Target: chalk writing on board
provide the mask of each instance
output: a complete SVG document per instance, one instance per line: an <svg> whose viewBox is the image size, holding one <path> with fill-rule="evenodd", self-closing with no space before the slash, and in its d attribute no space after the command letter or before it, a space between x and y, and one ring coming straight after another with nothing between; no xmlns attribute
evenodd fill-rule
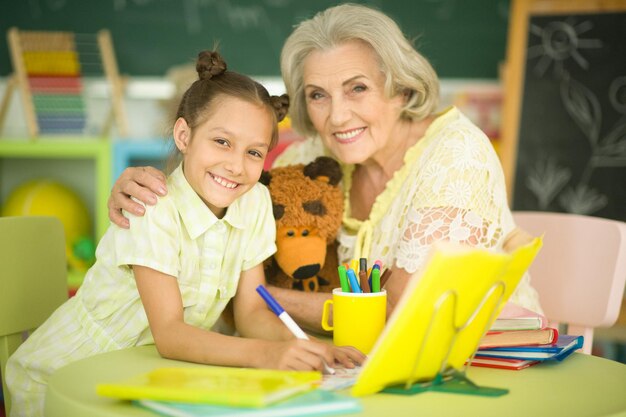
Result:
<svg viewBox="0 0 626 417"><path fill-rule="evenodd" d="M542 76L549 67L551 63L554 63L554 71L556 76L563 76L565 71L563 63L570 58L584 69L589 69L589 62L584 56L581 51L586 48L598 48L602 47L602 42L597 39L586 39L580 36L594 27L590 21L584 21L577 25L571 18L564 21L552 21L543 28L535 24L530 24L530 29L531 33L541 38L541 43L528 48L527 55L528 59L532 59L540 56L539 61L535 65L533 69L538 76Z"/></svg>
<svg viewBox="0 0 626 417"><path fill-rule="evenodd" d="M229 0L220 0L216 1L212 0L183 0L187 25L187 29L190 34L199 33L202 31L202 11L209 8L216 10L222 22L226 22L232 28L236 30L242 30L267 26L269 23L266 10L260 5L245 6L233 5Z"/></svg>
<svg viewBox="0 0 626 417"><path fill-rule="evenodd" d="M534 154L520 148L525 164L525 175L521 183L534 198L540 210L559 209L566 212L589 215L596 215L613 205L610 217L623 218L619 211L623 196L614 183L621 180L623 188L623 172L626 167L626 76L616 60L618 54L612 49L617 41L608 29L600 30L600 21L587 19L581 16L556 16L531 20L527 55L526 96L532 97L533 105L543 105L547 112L542 117L546 124L527 123L523 140L535 147ZM600 85L593 74L602 73L608 77ZM525 104L525 110L536 117L527 119L537 122L536 111Z"/></svg>
<svg viewBox="0 0 626 417"><path fill-rule="evenodd" d="M454 12L456 0L427 0L432 3L436 3L437 8L436 9L436 17L441 20L445 21L446 20L450 20Z"/></svg>
<svg viewBox="0 0 626 417"><path fill-rule="evenodd" d="M231 28L235 30L243 30L259 28L268 28L271 26L269 16L265 6L262 2L252 5L237 5L229 0L184 0L181 2L182 8L181 12L186 25L187 32L192 35L201 33L203 29L204 12L218 13L221 22L225 23ZM155 0L113 0L113 10L118 13L124 13L130 6L137 7L150 7ZM270 0L268 3L273 7L281 7L287 4L287 0Z"/></svg>
<svg viewBox="0 0 626 417"><path fill-rule="evenodd" d="M245 73L263 76L280 76L279 55L285 40L298 23L329 7L341 3L345 0L102 0L95 1L74 0L24 0L1 2L4 7L0 15L0 26L14 26L24 30L59 30L77 33L93 33L104 28L109 29L115 42L115 54L121 71L132 76L161 76L171 67L192 60L198 50L211 47L218 42L232 68ZM349 0L382 10L398 22L403 31L433 64L441 77L495 79L498 75L498 66L504 56L508 13L510 0L423 0L419 1L361 0ZM0 42L0 76L7 76L12 71L6 42Z"/></svg>
<svg viewBox="0 0 626 417"><path fill-rule="evenodd" d="M45 13L48 11L52 12L61 10L65 8L67 4L67 0L32 0L28 2L30 14L33 19L40 19L45 17Z"/></svg>

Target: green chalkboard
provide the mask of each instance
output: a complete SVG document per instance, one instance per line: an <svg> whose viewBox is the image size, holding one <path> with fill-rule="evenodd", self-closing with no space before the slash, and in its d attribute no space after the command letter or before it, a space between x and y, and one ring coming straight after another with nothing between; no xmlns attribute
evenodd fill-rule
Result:
<svg viewBox="0 0 626 417"><path fill-rule="evenodd" d="M518 140L513 209L518 210L533 210L575 213L626 221L626 58L626 13L599 11L594 13L543 15L530 16L526 60Z"/></svg>
<svg viewBox="0 0 626 417"><path fill-rule="evenodd" d="M132 76L162 75L172 66L192 62L199 50L211 48L215 41L219 41L221 50L232 69L252 75L265 76L279 75L279 57L281 46L295 24L338 2L327 0L63 0L16 0L4 2L0 9L0 28L5 30L12 26L25 30L59 30L90 34L102 29L110 29L120 72ZM385 12L397 21L407 36L415 38L418 49L431 60L440 76L459 78L497 78L498 65L504 58L509 0L380 0L364 2ZM0 76L10 74L11 69L7 45L4 41L0 46Z"/></svg>

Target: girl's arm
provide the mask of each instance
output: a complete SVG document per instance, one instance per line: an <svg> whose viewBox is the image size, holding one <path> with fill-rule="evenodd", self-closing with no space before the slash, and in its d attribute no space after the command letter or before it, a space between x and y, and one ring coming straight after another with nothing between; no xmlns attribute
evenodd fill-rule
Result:
<svg viewBox="0 0 626 417"><path fill-rule="evenodd" d="M274 348L270 342L227 336L197 328L184 322L182 299L176 278L147 267L134 265L133 270L139 292L156 346L161 356L165 358L201 363L230 366L260 367L262 364L255 358L255 352Z"/></svg>
<svg viewBox="0 0 626 417"><path fill-rule="evenodd" d="M302 340L275 341L228 336L198 328L184 322L182 299L176 278L147 267L134 265L133 269L138 289L158 352L165 358L217 365L247 367L304 370L323 370L322 357L332 363L334 359L333 350L325 344ZM272 321L279 321L274 326L265 324L265 329L270 329L271 335L283 337L285 329L280 329L281 322L274 316ZM261 311L247 310L257 313Z"/></svg>
<svg viewBox="0 0 626 417"><path fill-rule="evenodd" d="M133 167L125 169L112 188L111 194L108 200L109 218L115 224L123 228L129 229L129 220L122 214L122 210L141 216L144 214L145 210L142 205L132 200L132 196L146 204L154 205L157 200L157 194L162 196L167 194L165 175L160 171L151 167Z"/></svg>
<svg viewBox="0 0 626 417"><path fill-rule="evenodd" d="M322 362L318 362L321 356L330 364L337 362L346 367L353 367L355 363L360 364L365 360L365 356L354 347L336 347L313 339L309 340L296 340L286 326L274 313L269 310L264 301L256 291L256 287L261 284L265 285L263 266L260 264L242 273L234 301L234 313L236 326L241 335L247 337L255 337L278 340L291 340L290 350L282 350L275 352L267 352L268 355L277 356L270 361L280 361L289 369L299 369L296 365L301 361L311 364L315 362L315 369L322 369L317 367Z"/></svg>

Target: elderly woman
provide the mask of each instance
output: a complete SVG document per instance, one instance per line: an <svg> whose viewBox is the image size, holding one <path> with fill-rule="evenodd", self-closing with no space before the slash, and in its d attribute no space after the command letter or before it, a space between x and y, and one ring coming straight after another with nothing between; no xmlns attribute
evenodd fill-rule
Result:
<svg viewBox="0 0 626 417"><path fill-rule="evenodd" d="M517 233L507 201L504 177L499 161L486 135L454 107L437 113L439 86L437 76L428 61L414 49L393 20L379 11L361 5L343 4L328 9L301 23L286 40L281 57L281 71L292 105L291 115L293 127L307 139L288 148L276 163L281 165L307 162L322 154L334 157L342 164L344 172L345 213L339 239L339 261L362 257L381 260L393 271L386 285L390 312L396 304L410 276L424 265L430 247L435 241L448 240L490 249L502 249L509 238ZM123 228L128 222L120 213L121 208L140 214L144 209L127 196L133 196L149 204L157 198L150 190L160 194L164 192L163 175L152 169L128 168L116 182L109 203L110 219ZM272 287L273 294L300 324L310 329L319 329L322 305L328 294L313 294ZM526 275L510 300L530 310L541 312L537 296Z"/></svg>

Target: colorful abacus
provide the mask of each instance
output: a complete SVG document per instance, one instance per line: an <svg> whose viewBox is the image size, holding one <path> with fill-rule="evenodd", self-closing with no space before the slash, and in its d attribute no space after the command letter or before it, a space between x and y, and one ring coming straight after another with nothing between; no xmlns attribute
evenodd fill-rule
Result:
<svg viewBox="0 0 626 417"><path fill-rule="evenodd" d="M12 27L8 32L9 43L14 70L14 82L20 89L27 124L30 136L35 137L41 134L84 134L87 126L87 108L83 92L84 66L98 67L99 72L93 75L105 75L110 85L112 112L121 135L126 135L126 123L122 108L122 88L108 31L102 31L97 34L85 34L79 35L68 32L21 31ZM80 54L78 48L79 43L90 47L89 53ZM108 126L102 126L102 131L108 131ZM7 89L7 95L12 93Z"/></svg>
<svg viewBox="0 0 626 417"><path fill-rule="evenodd" d="M22 56L27 76L40 133L82 133L86 127L85 105L82 94L81 67L73 33L67 32L25 32L20 37Z"/></svg>

